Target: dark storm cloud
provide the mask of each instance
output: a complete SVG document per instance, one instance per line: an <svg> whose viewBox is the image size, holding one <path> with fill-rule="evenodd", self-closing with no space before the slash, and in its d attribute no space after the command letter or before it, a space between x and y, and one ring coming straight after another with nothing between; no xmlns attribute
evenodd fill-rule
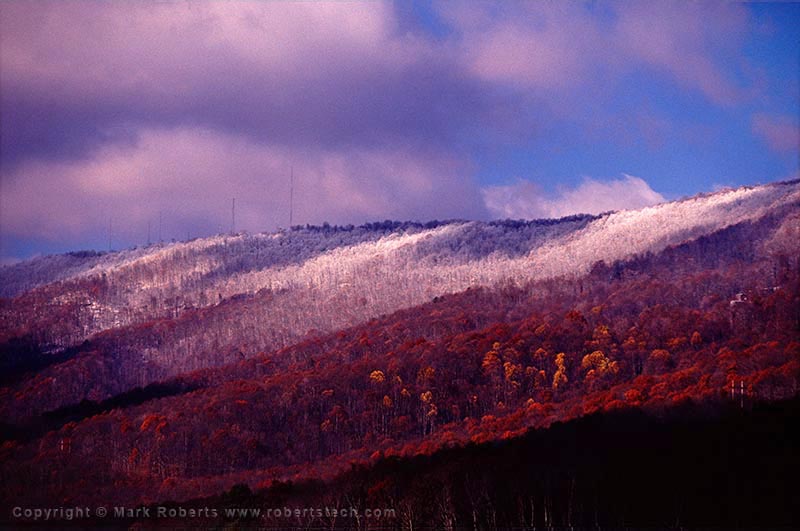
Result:
<svg viewBox="0 0 800 531"><path fill-rule="evenodd" d="M248 49L255 39L279 39L269 29L284 23L298 27L303 15L287 16L286 12L317 9L312 6L265 6L261 3L232 6L229 12L184 4L167 4L160 15L146 15L141 4L50 4L35 18L31 4L19 3L4 8L3 161L9 170L28 159L82 159L107 142L130 142L139 128L171 126L197 126L249 137L263 143L329 148L360 146L373 147L397 142L448 148L457 143L459 131L478 124L490 128L497 107L514 105L493 98L480 81L469 76L447 50L433 50L427 42L393 33L390 10L362 4L317 24L326 28L344 20L356 26L351 44L332 27L330 37L276 46L274 54L263 57ZM208 29L226 24L251 32L247 35L225 35L218 43ZM169 33L163 20L173 18L178 29ZM262 19L271 21L271 26L253 30ZM288 22L275 21L275 16L289 18Z"/></svg>

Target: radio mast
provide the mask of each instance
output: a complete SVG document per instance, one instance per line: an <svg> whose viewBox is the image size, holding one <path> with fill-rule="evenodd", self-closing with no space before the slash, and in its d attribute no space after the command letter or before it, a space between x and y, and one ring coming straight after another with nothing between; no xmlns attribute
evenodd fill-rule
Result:
<svg viewBox="0 0 800 531"><path fill-rule="evenodd" d="M291 166L290 171L290 192L289 225L289 229L291 230L293 223L293 190L294 186L293 171L293 166Z"/></svg>
<svg viewBox="0 0 800 531"><path fill-rule="evenodd" d="M235 233L235 196L232 200L231 229L231 234Z"/></svg>

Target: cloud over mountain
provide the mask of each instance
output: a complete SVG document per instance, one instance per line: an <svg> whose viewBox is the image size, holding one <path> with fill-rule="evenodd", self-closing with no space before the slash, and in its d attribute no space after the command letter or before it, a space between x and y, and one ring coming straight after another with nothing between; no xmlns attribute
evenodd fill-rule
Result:
<svg viewBox="0 0 800 531"><path fill-rule="evenodd" d="M502 9L480 4L434 3L426 7L378 2L160 2L156 3L36 2L13 0L0 5L0 112L0 178L3 190L1 258L84 247L105 247L108 219L113 211L115 247L144 243L147 222L156 223L159 211L168 211L167 236L209 235L229 226L228 205L234 195L240 204L240 229L271 230L286 223L287 175L293 165L299 183L296 223L358 223L372 219L485 218L490 214L560 213L617 207L610 199L588 204L580 194L532 207L531 191L497 206L511 175L547 175L536 183L546 195L577 175L616 175L623 169L645 176L668 196L679 192L664 186L688 177L658 170L694 158L717 174L730 175L723 163L734 159L695 149L700 144L742 146L713 136L726 128L718 122L721 111L738 124L737 112L760 113L742 135L765 138L777 153L767 162L751 156L735 165L734 185L753 178L746 164L773 173L758 177L767 179L797 171L786 157L793 130L765 116L790 116L790 108L756 109L761 92L779 86L760 63L743 57L745 42L760 20L744 6L726 3L505 3ZM640 198L619 204L622 208L659 199L629 181L625 193Z"/></svg>
<svg viewBox="0 0 800 531"><path fill-rule="evenodd" d="M475 186L470 186L460 162L437 153L414 151L406 147L307 151L286 146L260 144L245 137L222 134L209 129L144 129L133 144L104 146L89 160L26 163L20 170L20 178L10 180L4 188L2 203L5 229L33 238L56 238L60 233L79 238L110 222L113 242L144 241L150 223L152 240L156 238L157 221L162 217L165 238L186 237L179 229L193 226L196 235L228 231L231 225L231 198L236 198L236 228L254 231L289 224L290 176L294 174L294 223L359 222L385 218L432 219L436 216L486 218L484 206ZM41 188L42 181L51 185Z"/></svg>
<svg viewBox="0 0 800 531"><path fill-rule="evenodd" d="M625 175L621 178L604 182L586 177L578 187L559 189L556 195L549 195L533 182L520 180L514 184L488 187L482 190L483 197L492 216L496 218L521 218L526 219L549 218L557 218L574 214L596 214L613 210L635 209L663 202L665 198L650 187L648 183L639 177Z"/></svg>

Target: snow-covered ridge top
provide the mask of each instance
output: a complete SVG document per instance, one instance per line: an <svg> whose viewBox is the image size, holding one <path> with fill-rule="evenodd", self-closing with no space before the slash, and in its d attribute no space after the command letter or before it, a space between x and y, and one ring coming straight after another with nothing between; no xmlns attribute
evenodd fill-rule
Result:
<svg viewBox="0 0 800 531"><path fill-rule="evenodd" d="M284 256L287 250L297 251L296 247L310 247L308 240L318 240L324 237L328 240L327 246L352 244L366 239L375 239L390 231L401 232L456 223L457 222L434 222L424 225L417 223L377 223L356 227L319 227L297 228L270 233L251 234L244 232L236 234L224 234L178 242L162 243L111 252L84 251L38 257L11 265L0 266L0 296L13 296L37 287L56 282L95 276L123 274L131 270L144 269L159 263L169 264L173 267L193 262L191 269L207 273L222 265L223 258L230 258L231 254L245 255L260 252L270 248L283 247L285 241L292 241L287 245L292 249L281 249Z"/></svg>
<svg viewBox="0 0 800 531"><path fill-rule="evenodd" d="M117 280L130 281L130 277L143 278L151 286L159 283L155 271L198 278L204 276L225 276L301 263L318 255L338 248L376 241L387 236L422 233L448 226L463 226L471 223L463 220L424 222L376 222L359 226L305 226L271 233L219 235L182 242L163 243L112 252L85 251L40 257L13 265L0 267L0 296L12 297L33 289L57 282L66 282L99 277L108 282ZM556 220L511 221L507 220L479 224L492 239L495 235L536 230L541 227L564 226L593 219L595 216L571 216Z"/></svg>
<svg viewBox="0 0 800 531"><path fill-rule="evenodd" d="M637 210L613 212L597 216L576 216L559 220L475 222L453 221L427 224L387 222L370 224L359 227L309 227L271 233L222 235L106 253L72 253L42 257L0 268L0 296L11 296L55 282L66 282L99 277L112 284L123 284L133 291L170 287L181 290L188 282L227 286L227 295L273 284L266 279L281 270L298 272L297 268L310 260L309 266L334 268L343 261L364 259L360 253L415 253L413 257L404 257L405 263L471 263L483 261L492 254L512 261L525 256L526 268L532 265L544 275L583 270L594 261L623 258L632 253L653 251L747 219L756 219L777 205L799 200L800 180L708 193ZM406 237L428 234L433 238Z"/></svg>
<svg viewBox="0 0 800 531"><path fill-rule="evenodd" d="M75 345L103 331L160 319L176 319L188 311L203 309L202 316L224 315L228 301L261 311L264 324L274 337L263 348L273 348L313 330L331 331L474 286L492 286L585 275L598 260L609 263L690 241L736 224L767 219L762 233L765 245L779 226L800 214L800 182L723 191L632 211L611 212L600 216L578 216L555 221L455 222L433 225L384 223L377 226L346 229L312 228L265 234L220 236L149 249L86 257L87 266L70 269L70 277L27 291L0 308L0 334L34 333L54 349ZM796 239L781 237L779 243L784 253L800 254ZM54 327L53 312L71 316ZM47 273L64 275L63 270Z"/></svg>
<svg viewBox="0 0 800 531"><path fill-rule="evenodd" d="M570 273L579 274L588 270L591 265L600 260L608 262L624 259L640 253L661 251L670 245L678 244L742 222L758 220L768 213L787 206L800 205L800 181L755 187L744 187L657 205L636 210L613 212L590 223L583 229L560 239L551 241L532 251L529 258L544 277Z"/></svg>

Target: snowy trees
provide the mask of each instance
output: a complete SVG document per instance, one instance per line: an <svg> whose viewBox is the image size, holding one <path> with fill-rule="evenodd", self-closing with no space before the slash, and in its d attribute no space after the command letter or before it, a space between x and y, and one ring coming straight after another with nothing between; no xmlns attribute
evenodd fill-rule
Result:
<svg viewBox="0 0 800 531"><path fill-rule="evenodd" d="M176 318L193 309L210 307L238 296L291 294L293 298L324 302L318 316L306 315L307 306L284 318L293 335L302 334L326 320L346 308L350 324L473 286L490 286L585 275L598 262L608 263L651 252L743 222L759 219L768 214L789 216L764 252L790 254L791 214L784 211L800 198L800 187L796 183L726 191L640 210L614 213L597 218L577 217L554 221L420 224L385 222L356 227L307 228L272 234L221 236L114 253L48 257L0 269L1 283L10 295L38 285L0 310L0 340L32 332L56 349L73 345L103 330L166 318Z"/></svg>

